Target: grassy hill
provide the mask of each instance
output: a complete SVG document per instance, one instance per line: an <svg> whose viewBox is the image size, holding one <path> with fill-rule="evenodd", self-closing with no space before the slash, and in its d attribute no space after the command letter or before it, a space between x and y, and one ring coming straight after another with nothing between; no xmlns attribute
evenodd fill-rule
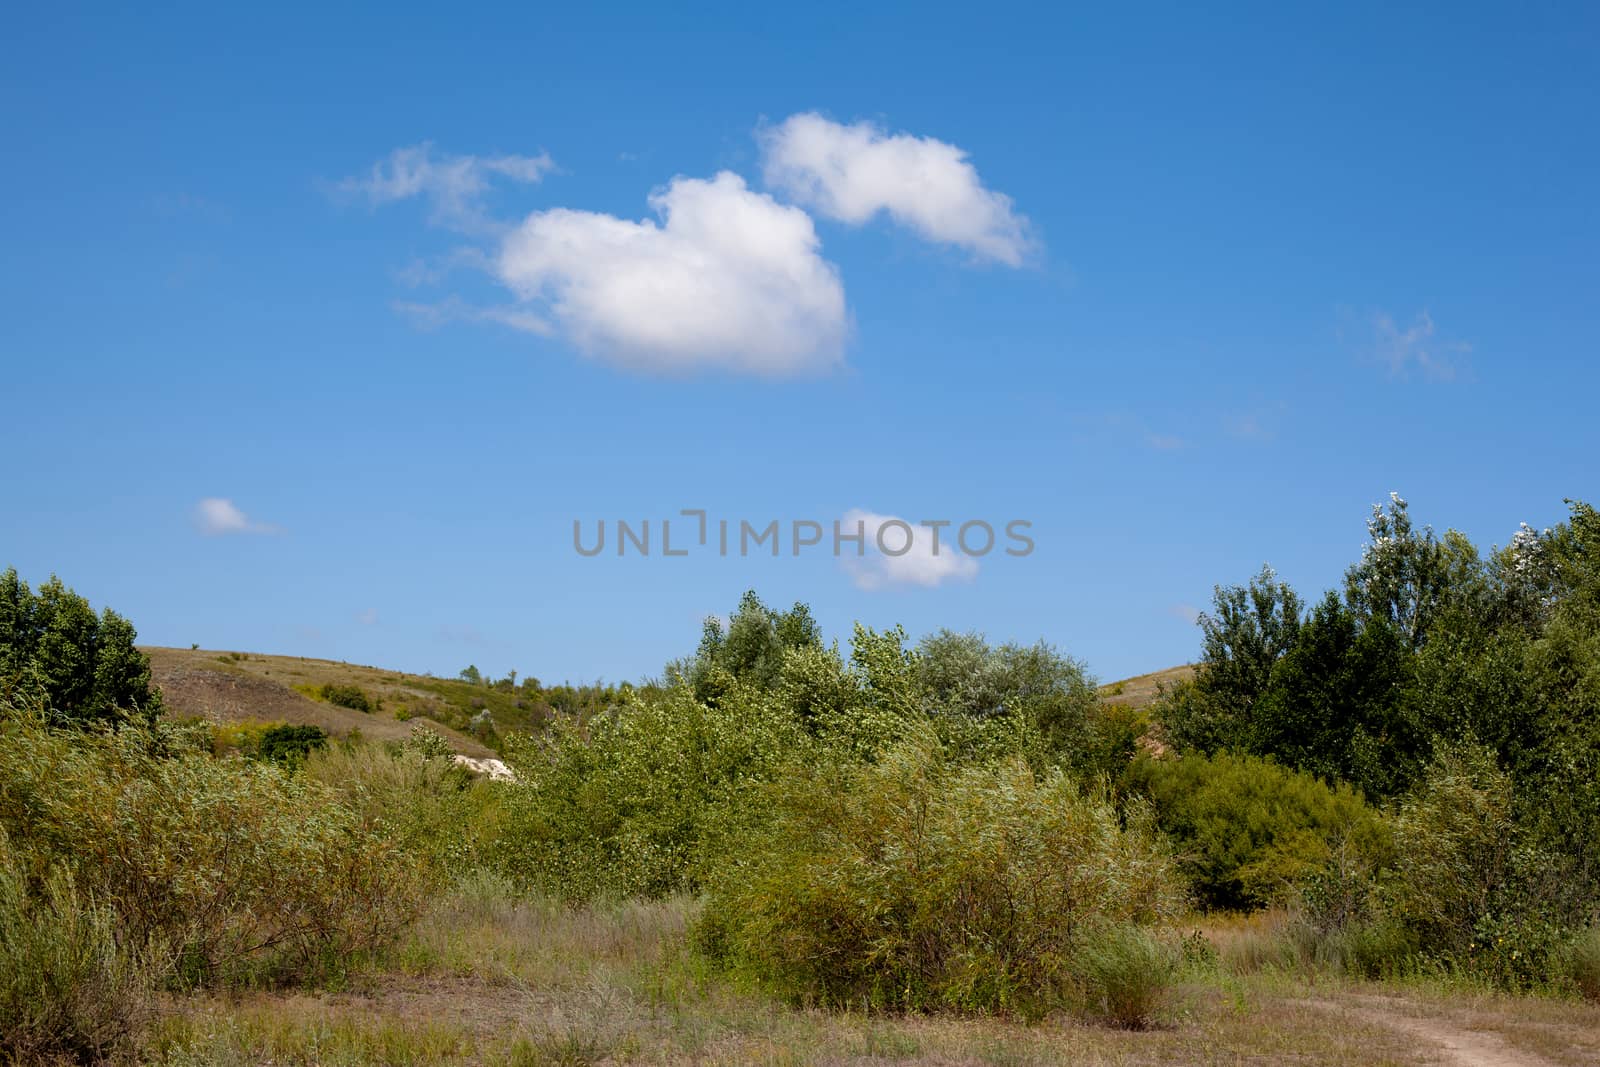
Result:
<svg viewBox="0 0 1600 1067"><path fill-rule="evenodd" d="M1193 678L1195 671L1194 665L1180 665L1104 685L1099 690L1102 701L1108 704L1124 705L1136 710L1141 710L1154 702L1163 688L1170 690L1180 682Z"/></svg>
<svg viewBox="0 0 1600 1067"><path fill-rule="evenodd" d="M444 735L460 753L480 758L494 755L491 749L468 733L472 720L487 710L498 731L532 728L539 713L524 696L485 686L329 660L228 651L147 647L155 683L161 687L170 714L201 717L223 722L257 721L315 725L338 737L359 730L363 736L382 740L403 739L422 723ZM329 702L323 695L325 686L358 688L373 709L365 712Z"/></svg>

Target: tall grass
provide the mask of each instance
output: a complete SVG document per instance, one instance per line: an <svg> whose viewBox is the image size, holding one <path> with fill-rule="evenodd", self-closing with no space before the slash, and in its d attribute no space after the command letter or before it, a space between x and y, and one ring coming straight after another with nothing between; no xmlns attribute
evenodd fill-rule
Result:
<svg viewBox="0 0 1600 1067"><path fill-rule="evenodd" d="M316 782L278 766L232 757L216 758L183 733L135 726L104 732L56 731L28 711L0 708L0 821L25 892L36 893L58 869L69 877L79 899L93 902L95 915L110 912L122 943L166 945L172 965L167 977L183 984L224 984L312 975L350 955L384 944L419 912L426 880L394 840Z"/></svg>
<svg viewBox="0 0 1600 1067"><path fill-rule="evenodd" d="M1087 1011L1120 1028L1145 1029L1170 1003L1181 957L1175 947L1146 929L1127 924L1115 924L1093 929L1082 936L1073 957L1079 987Z"/></svg>
<svg viewBox="0 0 1600 1067"><path fill-rule="evenodd" d="M66 871L59 868L48 875L40 892L31 895L0 831L0 1060L17 1063L40 1063L52 1060L95 1061L126 1051L131 1037L149 1015L154 954L118 942L116 913L84 897Z"/></svg>
<svg viewBox="0 0 1600 1067"><path fill-rule="evenodd" d="M1582 995L1588 999L1600 1001L1600 926L1588 928L1577 936L1570 947L1568 967L1574 984Z"/></svg>

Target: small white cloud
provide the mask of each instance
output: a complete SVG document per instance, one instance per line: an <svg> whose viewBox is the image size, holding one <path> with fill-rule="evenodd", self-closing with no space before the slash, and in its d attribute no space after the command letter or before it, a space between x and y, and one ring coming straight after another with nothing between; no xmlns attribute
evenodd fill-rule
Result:
<svg viewBox="0 0 1600 1067"><path fill-rule="evenodd" d="M938 530L893 516L852 509L840 521L841 532L851 536L859 526L864 536L864 556L849 555L854 550L847 544L841 548L841 563L859 588L870 591L893 585L914 585L932 588L953 580L971 580L980 568L977 561L961 552L955 531L949 525Z"/></svg>
<svg viewBox="0 0 1600 1067"><path fill-rule="evenodd" d="M1028 220L1014 211L1011 198L985 187L963 149L939 140L902 133L892 134L869 122L841 125L815 113L802 113L759 132L766 184L831 218L860 226L882 211L928 240L963 247L979 258L1019 267L1033 246Z"/></svg>
<svg viewBox="0 0 1600 1067"><path fill-rule="evenodd" d="M714 368L773 376L818 372L839 363L848 330L848 314L837 268L820 256L820 243L808 214L748 189L740 176L725 171L708 180L678 177L648 200L661 219L634 221L586 211L557 209L533 213L505 239L494 268L497 278L517 295L529 325L501 313L498 321L539 332L547 319L586 353L633 368L668 373Z"/></svg>
<svg viewBox="0 0 1600 1067"><path fill-rule="evenodd" d="M357 621L364 626L373 626L378 624L379 620L379 614L376 608L369 608L357 614Z"/></svg>
<svg viewBox="0 0 1600 1067"><path fill-rule="evenodd" d="M1388 366L1392 375L1402 378L1414 370L1431 379L1442 381L1452 380L1457 376L1459 357L1471 351L1471 346L1465 343L1448 341L1438 337L1435 325L1429 313L1424 311L1416 316L1410 325L1402 329L1388 313L1377 313L1373 320L1377 354Z"/></svg>
<svg viewBox="0 0 1600 1067"><path fill-rule="evenodd" d="M270 533L279 532L277 526L252 520L229 499L212 497L200 500L195 506L193 516L197 527L201 533L207 536L218 536L231 534Z"/></svg>
<svg viewBox="0 0 1600 1067"><path fill-rule="evenodd" d="M376 162L366 176L346 178L337 185L340 192L364 196L374 207L420 196L431 201L435 223L469 231L483 230L488 224L481 208L481 199L495 178L521 183L536 183L556 167L549 155L523 156L434 155L432 143L426 143L394 150L387 159Z"/></svg>

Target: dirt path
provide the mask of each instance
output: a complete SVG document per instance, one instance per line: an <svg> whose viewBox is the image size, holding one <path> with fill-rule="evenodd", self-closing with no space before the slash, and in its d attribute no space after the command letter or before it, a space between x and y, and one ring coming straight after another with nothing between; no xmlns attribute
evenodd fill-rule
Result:
<svg viewBox="0 0 1600 1067"><path fill-rule="evenodd" d="M1312 1000L1307 1002L1319 1008L1355 1015L1363 1020L1409 1034L1438 1049L1441 1061L1454 1067L1557 1067L1556 1062L1512 1047L1499 1035L1485 1031L1464 1029L1446 1019L1408 1014L1407 1009L1415 1010L1416 1006L1401 999L1372 995L1356 995L1338 1001Z"/></svg>

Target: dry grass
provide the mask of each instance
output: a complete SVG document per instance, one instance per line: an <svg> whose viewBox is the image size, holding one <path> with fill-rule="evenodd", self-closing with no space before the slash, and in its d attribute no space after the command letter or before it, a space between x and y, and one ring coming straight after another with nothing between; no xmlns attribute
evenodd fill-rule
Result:
<svg viewBox="0 0 1600 1067"><path fill-rule="evenodd" d="M415 725L425 725L447 737L455 751L478 758L494 756L494 752L470 736L441 725L431 715L447 716L451 710L441 697L423 686L437 686L445 683L372 667L297 657L152 647L140 649L150 656L153 680L161 689L170 713L183 717L198 717L224 723L257 721L319 726L335 737L349 736L354 730L373 740L400 740L409 737ZM312 699L295 687L313 691L329 685L353 685L381 700L380 709L366 713ZM403 722L395 713L402 708L409 718Z"/></svg>
<svg viewBox="0 0 1600 1067"><path fill-rule="evenodd" d="M391 956L341 989L316 995L251 994L242 998L174 1000L147 1045L146 1060L160 1064L395 1065L449 1063L504 1065L626 1063L654 1064L1179 1064L1290 1063L1344 1065L1439 1063L1441 1046L1396 1023L1396 1012L1444 1025L1496 1033L1506 1046L1551 1064L1593 1062L1600 1053L1600 1008L1573 1002L1355 985L1312 972L1197 976L1180 990L1179 1007L1156 1029L1135 1033L1059 1015L1035 1025L980 1018L872 1016L788 1009L756 990L729 985L684 949L684 936L697 908L687 899L567 908L541 901L515 903L493 880L479 880L428 916ZM1225 956L1272 932L1272 919L1207 923Z"/></svg>
<svg viewBox="0 0 1600 1067"><path fill-rule="evenodd" d="M1196 669L1191 665L1181 665L1100 686L1099 693L1102 701L1107 704L1123 705L1137 711L1147 707L1157 699L1163 687L1169 690L1178 683L1193 677Z"/></svg>

